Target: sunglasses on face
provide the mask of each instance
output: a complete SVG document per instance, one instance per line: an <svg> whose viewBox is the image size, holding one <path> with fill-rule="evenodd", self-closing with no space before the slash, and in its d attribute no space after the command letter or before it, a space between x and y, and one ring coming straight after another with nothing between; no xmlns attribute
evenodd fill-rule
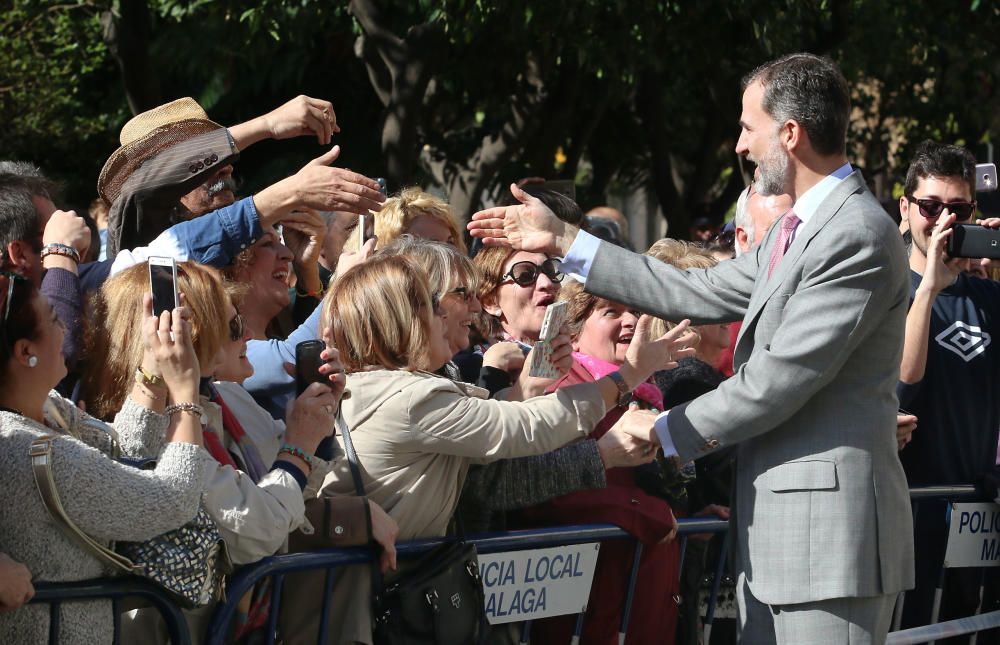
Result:
<svg viewBox="0 0 1000 645"><path fill-rule="evenodd" d="M244 337L246 328L244 320L238 311L235 316L229 321L229 335L231 340L235 342L240 340Z"/></svg>
<svg viewBox="0 0 1000 645"><path fill-rule="evenodd" d="M26 278L16 273L5 271L0 271L0 275L6 276L8 279L8 284L5 303L4 302L3 317L3 321L4 325L8 321L11 309L11 305L14 293L14 289L16 281L21 280L26 280Z"/></svg>
<svg viewBox="0 0 1000 645"><path fill-rule="evenodd" d="M518 285L523 287L527 287L535 284L540 274L543 273L554 283L559 283L564 279L564 274L559 271L561 263L558 259L550 258L539 264L529 261L523 261L513 264L508 272L502 277L505 281L508 279Z"/></svg>
<svg viewBox="0 0 1000 645"><path fill-rule="evenodd" d="M922 217L929 219L938 218L946 207L951 214L955 214L957 221L963 221L968 219L974 214L976 207L976 202L951 202L947 203L936 199L920 198L916 198L911 195L906 197L911 203L915 203L918 207L919 212Z"/></svg>

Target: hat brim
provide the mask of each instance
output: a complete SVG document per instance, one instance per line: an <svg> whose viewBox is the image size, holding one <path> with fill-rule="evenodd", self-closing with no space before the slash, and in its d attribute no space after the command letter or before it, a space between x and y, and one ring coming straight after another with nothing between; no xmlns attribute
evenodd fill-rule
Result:
<svg viewBox="0 0 1000 645"><path fill-rule="evenodd" d="M97 186L98 193L110 205L120 196L122 186L136 169L146 160L181 142L194 137L224 127L208 119L189 119L171 123L154 129L144 136L115 150L104 165L100 173Z"/></svg>

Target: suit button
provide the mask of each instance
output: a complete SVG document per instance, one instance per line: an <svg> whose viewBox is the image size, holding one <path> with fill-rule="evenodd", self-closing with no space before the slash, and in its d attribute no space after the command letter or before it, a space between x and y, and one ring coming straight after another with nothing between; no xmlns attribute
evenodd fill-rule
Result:
<svg viewBox="0 0 1000 645"><path fill-rule="evenodd" d="M718 447L719 445L719 441L715 439L712 439L707 442L708 447L713 448L713 449Z"/></svg>
<svg viewBox="0 0 1000 645"><path fill-rule="evenodd" d="M203 162L199 161L197 164L197 168L200 170L204 168L204 166Z"/></svg>
<svg viewBox="0 0 1000 645"><path fill-rule="evenodd" d="M213 165L210 157L206 157L204 161L204 164L207 166Z"/></svg>
<svg viewBox="0 0 1000 645"><path fill-rule="evenodd" d="M192 174L197 172L198 168L197 169L197 165L193 164L189 167L189 170Z"/></svg>
<svg viewBox="0 0 1000 645"><path fill-rule="evenodd" d="M342 535L343 534L345 530L343 526L339 525L334 528L334 533L338 535Z"/></svg>
<svg viewBox="0 0 1000 645"><path fill-rule="evenodd" d="M214 163L218 161L218 155L216 154L212 154L210 158L212 163Z"/></svg>

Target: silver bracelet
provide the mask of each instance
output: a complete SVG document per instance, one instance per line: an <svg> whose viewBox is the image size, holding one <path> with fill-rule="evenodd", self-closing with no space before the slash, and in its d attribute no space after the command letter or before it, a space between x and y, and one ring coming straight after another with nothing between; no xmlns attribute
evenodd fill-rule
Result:
<svg viewBox="0 0 1000 645"><path fill-rule="evenodd" d="M171 416L176 413L183 412L187 412L196 415L201 419L204 415L204 408L199 404L187 402L183 402L166 406L163 413L167 416Z"/></svg>

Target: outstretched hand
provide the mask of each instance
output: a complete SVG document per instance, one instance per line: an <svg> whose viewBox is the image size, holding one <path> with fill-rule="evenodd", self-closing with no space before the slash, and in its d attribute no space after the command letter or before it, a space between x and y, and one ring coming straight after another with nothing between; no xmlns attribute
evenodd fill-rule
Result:
<svg viewBox="0 0 1000 645"><path fill-rule="evenodd" d="M627 382L633 387L644 381L657 371L676 368L678 359L694 356L695 350L692 346L697 340L697 336L690 328L690 321L686 319L657 339L652 339L650 327L653 317L644 313L637 322L632 340L627 351L622 370ZM630 372L626 377L625 371Z"/></svg>
<svg viewBox="0 0 1000 645"><path fill-rule="evenodd" d="M519 203L512 206L490 208L475 213L467 227L473 237L482 238L486 246L508 246L514 249L548 254L562 257L567 253L579 229L561 220L543 203L536 197L530 195L513 183L509 189Z"/></svg>

